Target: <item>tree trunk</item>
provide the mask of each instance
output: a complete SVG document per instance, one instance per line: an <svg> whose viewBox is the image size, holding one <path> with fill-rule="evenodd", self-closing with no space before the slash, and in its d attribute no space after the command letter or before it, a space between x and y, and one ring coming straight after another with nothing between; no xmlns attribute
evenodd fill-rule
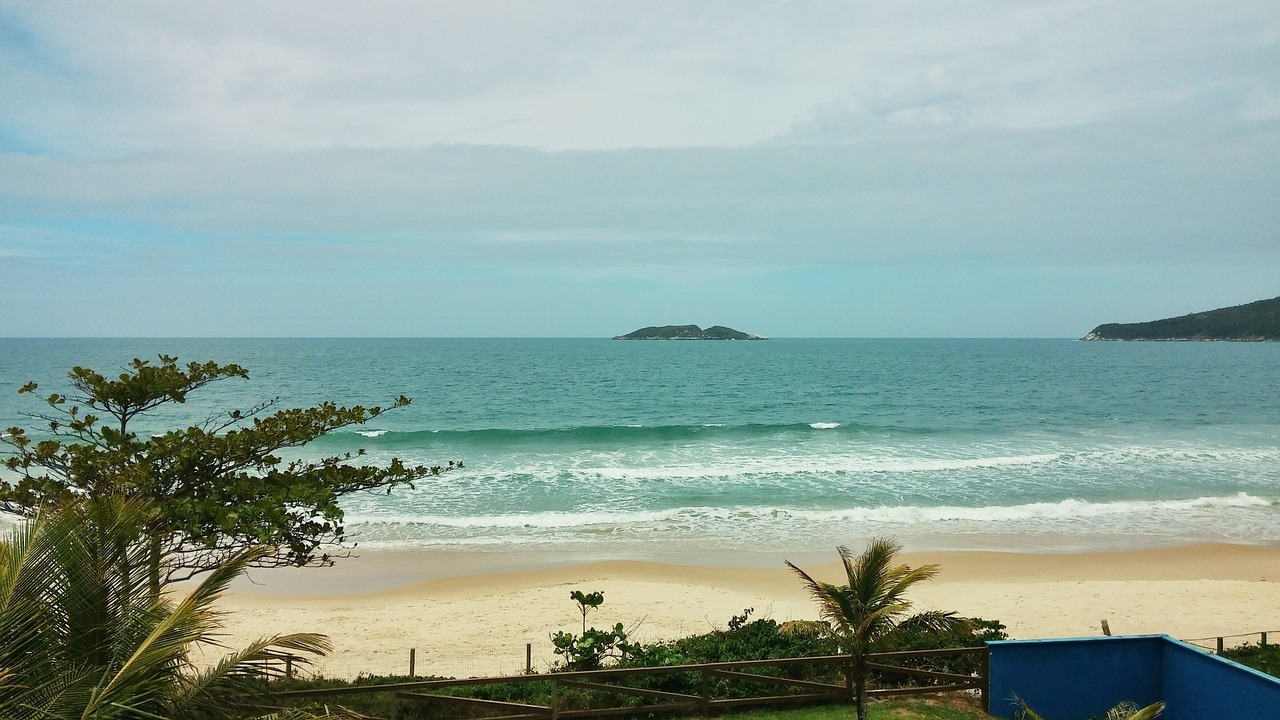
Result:
<svg viewBox="0 0 1280 720"><path fill-rule="evenodd" d="M854 674L856 694L856 707L858 720L867 720L867 699L866 694L867 676L869 672L865 659L859 658L854 667Z"/></svg>
<svg viewBox="0 0 1280 720"><path fill-rule="evenodd" d="M162 543L160 536L153 530L148 539L148 556L147 560L148 570L148 581L150 593L154 597L159 597L161 590L161 580L160 573L161 569Z"/></svg>

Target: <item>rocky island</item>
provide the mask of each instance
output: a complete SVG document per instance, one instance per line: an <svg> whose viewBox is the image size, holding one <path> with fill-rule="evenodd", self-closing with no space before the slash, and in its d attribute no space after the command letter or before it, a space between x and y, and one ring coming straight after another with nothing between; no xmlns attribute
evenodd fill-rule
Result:
<svg viewBox="0 0 1280 720"><path fill-rule="evenodd" d="M1125 324L1115 323L1100 325L1081 339L1086 341L1131 340L1166 341L1280 341L1280 297L1177 317L1146 322Z"/></svg>
<svg viewBox="0 0 1280 720"><path fill-rule="evenodd" d="M669 325L645 327L624 335L615 336L613 340L765 340L765 337L746 333L723 326L713 326L704 330L695 325Z"/></svg>

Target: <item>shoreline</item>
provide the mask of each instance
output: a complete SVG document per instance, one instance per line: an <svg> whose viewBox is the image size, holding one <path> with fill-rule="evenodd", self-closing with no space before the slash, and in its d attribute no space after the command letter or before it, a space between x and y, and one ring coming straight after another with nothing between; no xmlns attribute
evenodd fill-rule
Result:
<svg viewBox="0 0 1280 720"><path fill-rule="evenodd" d="M232 583L230 592L281 597L329 597L377 595L431 582L504 575L535 575L596 565L666 568L677 574L688 568L735 574L784 569L787 559L802 567L837 568L835 547L828 550L739 552L730 550L623 552L607 553L596 549L447 549L363 550L337 560L332 567L254 569ZM1192 579L1242 579L1246 571L1262 579L1270 571L1280 582L1280 546L1208 542L1198 542L1155 547L1143 546L1054 552L1033 544L1013 549L994 542L990 549L904 550L898 558L908 565L940 564L945 581L1059 579L1065 569L1081 580ZM855 553L862 544L849 543Z"/></svg>
<svg viewBox="0 0 1280 720"><path fill-rule="evenodd" d="M335 652L315 667L329 677L407 673L409 648L417 649L416 673L464 677L524 671L526 644L531 645L534 670L545 670L554 658L548 636L559 630L580 632L582 619L568 595L573 590L605 592L605 603L587 618L588 624L605 628L621 621L635 640L651 642L724 628L730 617L754 607L752 618L815 619L818 611L795 575L781 564L766 565L772 553L757 553L748 567L730 562L737 556L710 555L700 563L615 560L587 562L550 553L431 551L366 551L331 568L260 570L251 574L255 585L241 578L219 604L225 614L225 644L231 648L270 634L305 631L329 634ZM936 609L1003 622L1014 639L1098 635L1104 618L1116 634L1167 634L1182 640L1275 630L1280 626L1280 548L1245 545L1200 544L1153 549L1061 554L996 551L907 551L899 557L907 564L939 563L939 577L915 587L910 595L917 610ZM787 557L820 579L841 583L843 575L834 551L793 554Z"/></svg>

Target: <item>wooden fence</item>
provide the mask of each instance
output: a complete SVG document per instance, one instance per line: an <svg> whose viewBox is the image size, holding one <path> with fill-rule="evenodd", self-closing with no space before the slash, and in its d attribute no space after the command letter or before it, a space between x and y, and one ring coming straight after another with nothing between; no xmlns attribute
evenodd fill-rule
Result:
<svg viewBox="0 0 1280 720"><path fill-rule="evenodd" d="M1225 639L1233 639L1246 638L1245 642L1254 637L1259 637L1259 646L1264 647L1268 646L1268 636L1280 634L1280 631L1273 630L1221 636L1189 639L1183 639L1184 642L1206 649L1210 649L1209 642L1216 642L1213 651L1218 655L1223 655L1226 648Z"/></svg>
<svg viewBox="0 0 1280 720"><path fill-rule="evenodd" d="M280 692L274 695L281 700L332 701L336 696L371 693L391 693L391 720L396 720L401 703L429 703L457 708L460 717L485 717L489 720L546 720L656 713L707 713L714 710L747 706L779 706L853 701L854 695L849 656L812 657L637 668L624 668L501 677L420 681L374 686L364 686ZM984 647L879 653L870 656L873 678L895 677L898 682L916 682L868 690L868 697L930 694L955 691L978 691L982 708L986 708L988 683L988 650ZM448 689L490 685L550 683L545 705L448 695ZM700 693L671 692L626 684L639 677L691 673L700 676ZM970 675L901 666L895 663L920 659L972 655L978 660L979 673ZM808 665L835 666L829 676L842 678L838 683L763 674L758 670L795 668ZM565 707L562 690L590 690L619 700L612 706L586 708ZM771 693L729 697L713 693L713 680L775 688ZM726 688L726 682L714 684Z"/></svg>

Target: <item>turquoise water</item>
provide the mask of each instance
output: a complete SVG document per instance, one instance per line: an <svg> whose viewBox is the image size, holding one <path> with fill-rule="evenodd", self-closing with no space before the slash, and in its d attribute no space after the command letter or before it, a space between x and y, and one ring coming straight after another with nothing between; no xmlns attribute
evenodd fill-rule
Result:
<svg viewBox="0 0 1280 720"><path fill-rule="evenodd" d="M31 425L20 413L39 410L37 401L14 393L28 379L57 391L67 368L78 363L104 371L163 352L189 359L239 363L251 369L251 380L219 382L169 418L178 423L198 422L212 412L279 396L281 407L332 401L384 405L402 392L415 402L356 430L336 432L304 450L312 456L365 448L374 463L396 456L412 462L464 461L467 469L391 494L360 495L346 502L349 530L363 547L575 548L608 556L650 556L668 551L821 550L874 535L895 535L913 549L991 547L1055 550L1137 547L1196 541L1280 543L1280 344L1178 343L1083 343L1065 340L771 340L764 342L627 342L589 339L213 340L0 340L0 426Z"/></svg>

